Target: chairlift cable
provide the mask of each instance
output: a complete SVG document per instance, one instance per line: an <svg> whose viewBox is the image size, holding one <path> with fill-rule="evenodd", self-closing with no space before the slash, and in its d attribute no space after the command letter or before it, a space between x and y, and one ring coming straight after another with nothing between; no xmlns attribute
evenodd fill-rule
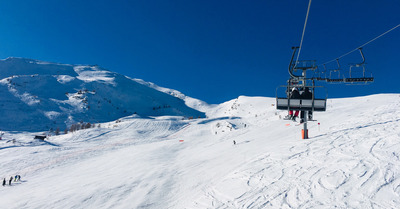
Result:
<svg viewBox="0 0 400 209"><path fill-rule="evenodd" d="M299 49L296 60L295 65L296 67L300 54L301 50L304 37L306 27L308 19L310 8L312 0L309 0L308 8L307 11L304 25L302 35L300 44Z"/></svg>
<svg viewBox="0 0 400 209"><path fill-rule="evenodd" d="M332 62L348 55L371 43L372 42L383 36L397 28L400 27L400 24L399 24L394 27L383 33L367 42L360 46L340 56L336 58L319 65L318 66L324 65Z"/></svg>

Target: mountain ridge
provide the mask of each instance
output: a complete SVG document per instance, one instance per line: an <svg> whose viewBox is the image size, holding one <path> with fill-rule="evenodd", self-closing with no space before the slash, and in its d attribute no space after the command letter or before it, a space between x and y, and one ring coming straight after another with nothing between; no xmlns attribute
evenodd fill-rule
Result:
<svg viewBox="0 0 400 209"><path fill-rule="evenodd" d="M181 98L161 91L161 87L153 88L149 85L145 85L145 81L139 82L139 79L133 79L117 73L106 70L96 65L81 65L59 64L23 58L8 58L0 61L0 104L1 108L0 113L5 116L0 125L1 129L12 131L40 131L59 128L64 129L77 122L87 122L94 123L110 121L134 114L144 117L167 115L189 117L205 117L204 113L187 106L182 98L189 98L180 93Z"/></svg>

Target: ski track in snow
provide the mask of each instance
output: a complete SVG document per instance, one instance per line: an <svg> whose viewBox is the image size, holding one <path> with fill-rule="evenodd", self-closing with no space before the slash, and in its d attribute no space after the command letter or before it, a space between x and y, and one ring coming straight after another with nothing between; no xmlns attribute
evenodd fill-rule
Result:
<svg viewBox="0 0 400 209"><path fill-rule="evenodd" d="M48 168L57 165L68 160L70 164L71 159L77 159L86 158L92 154L98 155L104 152L122 147L133 145L137 145L145 143L149 143L157 141L161 138L165 138L171 130L169 129L175 130L180 127L171 127L171 121L162 121L144 120L142 121L137 121L127 124L111 125L115 130L108 130L105 132L98 135L85 135L89 132L82 132L76 133L74 137L72 137L72 141L77 140L69 145L65 145L62 147L58 147L58 145L48 142L43 142L55 146L57 146L50 151L64 152L64 154L58 158L45 160L46 162L39 165L25 166L25 168L19 171L25 175L26 175L37 171L44 168ZM141 134L145 138L150 135L155 138L144 141L136 138L127 138L114 141L109 140L106 144L102 144L98 145L98 141L96 139L100 137L114 138L116 134L112 134L118 130L123 129L132 130ZM82 142L88 142L86 146L82 147ZM150 127L147 129L143 129L143 127Z"/></svg>
<svg viewBox="0 0 400 209"><path fill-rule="evenodd" d="M17 158L2 166L11 167L24 177L41 178L36 175L45 173L49 170L64 170L64 168L75 164L80 164L92 158L103 158L103 156L125 148L131 146L139 146L167 140L172 140L167 138L172 133L176 134L181 130L188 126L188 122L172 122L168 120L144 119L137 119L137 120L126 122L105 124L108 128L102 129L102 133L87 131L80 131L70 134L68 141L59 141L59 146L55 140L51 147L40 146L41 142L34 145L42 148L46 148L47 152L34 151L33 154L34 159ZM100 195L93 191L93 195L82 195L86 198L78 198L71 194L70 198L79 199L79 202L73 202L70 206L63 201L68 199L68 195L63 199L56 199L52 201L40 202L33 204L29 200L13 202L15 206L10 208L45 208L51 205L57 205L57 208L65 208L74 207L80 208L81 200L82 204L95 205L100 205L105 208L112 207L118 203L118 199L125 199L124 194L129 193L135 194L136 187L145 187L145 189L141 188L141 190L148 190L145 196L148 199L159 199L159 193L155 184L147 184L143 185L138 179L126 184L116 183L120 186L108 186L107 192L100 188L101 191L106 193ZM161 179L165 174L166 170L160 170L156 167L143 170L151 170L143 174L142 178L145 182L149 182L156 176ZM89 182L83 182L82 188L87 187L94 187L93 183ZM154 204L149 204L139 203L140 207L155 207ZM18 146L4 148L11 154L13 148L18 148ZM23 181L13 184L18 186L29 182ZM121 138L120 129L125 130ZM55 178L54 174L47 178ZM16 165L13 165L16 161L20 162ZM126 172L121 172L122 177ZM157 156L158 160L163 156ZM80 175L72 173L72 176ZM163 186L168 186L168 182ZM35 187L40 188L40 184ZM26 149L31 146L25 146ZM169 156L164 159L170 159ZM105 142L104 138L108 139ZM56 191L60 189L55 188Z"/></svg>
<svg viewBox="0 0 400 209"><path fill-rule="evenodd" d="M400 145L399 134L394 134L392 130L399 130L400 118L400 106L398 102L382 108L390 111L363 119L364 124L354 126L352 119L331 129L335 130L296 144L289 148L289 155L278 159L266 154L251 162L246 162L244 166L229 175L215 186L210 187L204 196L194 203L194 208L326 208L326 206L344 208L397 208L400 204L400 182L399 175L400 167L399 163Z"/></svg>

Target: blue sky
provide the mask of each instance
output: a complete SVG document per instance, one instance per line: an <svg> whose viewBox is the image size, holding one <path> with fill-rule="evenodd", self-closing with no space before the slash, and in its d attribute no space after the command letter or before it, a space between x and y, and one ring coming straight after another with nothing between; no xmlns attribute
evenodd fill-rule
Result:
<svg viewBox="0 0 400 209"><path fill-rule="evenodd" d="M145 0L141 1L111 0L82 1L74 0L29 0L13 1L3 1L0 10L0 58L15 57L22 57L69 64L97 64L105 68L131 77L153 82L161 86L176 89L189 96L203 100L209 103L220 103L237 97L241 95L274 97L276 87L284 84L289 77L287 70L292 51L290 47L299 45L307 7L309 0L294 0L280 1L258 0L251 1L235 0L206 0L198 1L176 0ZM300 59L314 59L319 64L333 59L363 44L400 23L400 1L396 0L377 1L373 0L346 0L328 1L314 0L312 3ZM381 38L364 47L368 70L373 73L375 80L373 84L365 86L332 85L321 83L326 86L330 98L347 97L383 93L400 93L399 81L400 71L398 65L400 61L400 27ZM362 60L356 51L340 60L343 68L348 68L348 64Z"/></svg>

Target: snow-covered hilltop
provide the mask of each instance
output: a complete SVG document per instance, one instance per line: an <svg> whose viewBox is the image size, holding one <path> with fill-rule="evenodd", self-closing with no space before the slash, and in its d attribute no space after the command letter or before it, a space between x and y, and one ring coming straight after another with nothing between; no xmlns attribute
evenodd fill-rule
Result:
<svg viewBox="0 0 400 209"><path fill-rule="evenodd" d="M142 117L167 115L191 117L205 117L204 113L187 106L184 99L188 100L192 99L185 96L179 92L180 98L171 93L178 92L161 87L155 88L148 83L137 79L133 79L116 73L105 70L97 66L89 66L58 64L20 58L10 58L0 61L0 114L2 118L0 122L0 130L17 130L40 131L59 128L63 130L67 127L77 122L96 123L110 121L126 116L136 114ZM158 90L162 88L165 92ZM194 104L202 103L199 101Z"/></svg>

